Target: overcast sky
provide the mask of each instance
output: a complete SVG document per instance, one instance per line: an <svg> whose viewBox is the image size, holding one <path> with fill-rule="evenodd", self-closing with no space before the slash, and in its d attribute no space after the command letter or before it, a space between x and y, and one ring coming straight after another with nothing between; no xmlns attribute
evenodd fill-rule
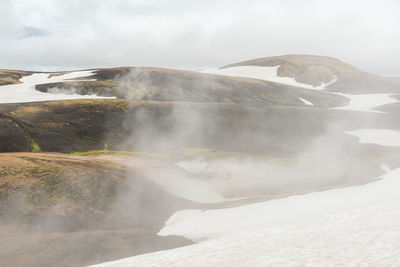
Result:
<svg viewBox="0 0 400 267"><path fill-rule="evenodd" d="M127 65L142 66L156 66L177 68L198 69L223 65L253 58L296 53L324 55L336 57L370 72L381 74L400 74L400 0L337 0L333 1L311 0L164 0L0 0L0 68L48 70Z"/></svg>

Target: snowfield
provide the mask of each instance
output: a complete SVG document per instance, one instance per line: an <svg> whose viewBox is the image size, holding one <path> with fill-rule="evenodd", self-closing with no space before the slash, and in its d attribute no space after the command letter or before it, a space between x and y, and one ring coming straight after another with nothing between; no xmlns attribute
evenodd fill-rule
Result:
<svg viewBox="0 0 400 267"><path fill-rule="evenodd" d="M36 102L58 100L84 99L101 98L116 98L114 97L100 97L96 95L62 94L64 93L56 94L50 93L46 93L35 90L35 86L40 84L44 84L60 82L66 82L75 79L83 77L87 77L93 74L93 71L80 71L76 72L73 72L62 75L50 77L48 73L36 73L29 76L26 76L20 79L21 83L19 84L15 84L0 86L0 104L5 103L15 103ZM82 80L85 81L91 81L89 80Z"/></svg>

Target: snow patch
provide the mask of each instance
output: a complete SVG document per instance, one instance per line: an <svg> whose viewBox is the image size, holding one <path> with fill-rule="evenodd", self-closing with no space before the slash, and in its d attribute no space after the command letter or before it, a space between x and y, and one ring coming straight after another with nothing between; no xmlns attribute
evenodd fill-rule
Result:
<svg viewBox="0 0 400 267"><path fill-rule="evenodd" d="M380 113L384 113L384 112L373 110L373 108L393 103L397 103L398 101L397 99L392 97L391 94L365 94L357 95L337 93L333 93L339 95L346 97L350 99L350 103L346 106L333 108L334 109L348 110L357 111L371 112Z"/></svg>
<svg viewBox="0 0 400 267"><path fill-rule="evenodd" d="M304 99L300 97L299 98L305 105L309 105L313 106L313 102L312 104L311 102Z"/></svg>
<svg viewBox="0 0 400 267"><path fill-rule="evenodd" d="M336 82L337 78L334 79L327 83L323 83L319 86L315 86L303 83L298 82L294 79L290 77L284 77L278 76L277 72L280 65L271 67L257 66L238 66L220 69L214 69L201 71L204 73L214 74L227 76L240 77L250 78L269 81L285 84L293 86L299 87L316 90L324 90L328 86Z"/></svg>
<svg viewBox="0 0 400 267"><path fill-rule="evenodd" d="M116 97L102 97L95 95L64 94L58 94L48 93L42 92L35 90L35 86L40 84L44 84L60 82L67 82L77 78L86 77L92 75L94 71L80 71L76 72L72 72L61 75L49 77L51 75L47 73L37 73L24 77L20 79L21 83L19 84L13 84L2 86L0 86L0 103L17 103L34 102L58 100L84 99L101 98L103 99L108 98L112 99ZM93 81L96 79L88 79L86 80L78 80L81 81Z"/></svg>
<svg viewBox="0 0 400 267"><path fill-rule="evenodd" d="M359 130L347 131L344 133L355 136L359 138L359 142L362 144L370 143L371 144L376 144L384 146L400 147L400 131L385 129L357 129Z"/></svg>

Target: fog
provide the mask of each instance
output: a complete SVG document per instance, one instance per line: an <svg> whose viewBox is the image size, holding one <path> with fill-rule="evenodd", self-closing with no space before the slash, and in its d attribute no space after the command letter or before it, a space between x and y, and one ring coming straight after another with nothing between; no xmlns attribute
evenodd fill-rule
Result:
<svg viewBox="0 0 400 267"><path fill-rule="evenodd" d="M242 198L266 197L270 198L359 184L370 182L384 173L378 162L372 164L359 159L366 150L356 140L344 132L351 127L344 117L338 120L324 118L320 121L313 122L313 116L321 112L316 108L310 115L300 114L283 117L279 113L268 112L269 119L262 122L263 117L252 112L253 108L242 103L234 107L239 111L240 117L225 110L224 105L184 103L172 101L158 102L161 96L156 94L157 90L153 90L151 80L157 77L149 71L137 68L118 78L120 90L131 90L130 99L137 102L129 111L123 127L130 129L131 134L119 147L124 150L137 151L145 151L160 155L158 159L153 159L154 168L142 169L144 176L174 195L192 201L205 203ZM171 76L162 81L178 88L184 87L184 79ZM209 83L212 88L212 82L199 79L191 86L196 87L196 83ZM362 123L373 125L375 119L368 119ZM190 155L186 151L200 151L197 155ZM292 125L295 120L303 120L303 123Z"/></svg>

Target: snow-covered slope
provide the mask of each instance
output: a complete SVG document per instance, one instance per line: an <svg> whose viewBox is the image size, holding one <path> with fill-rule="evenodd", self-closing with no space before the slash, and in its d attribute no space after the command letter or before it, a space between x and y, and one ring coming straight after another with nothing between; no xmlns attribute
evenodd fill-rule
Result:
<svg viewBox="0 0 400 267"><path fill-rule="evenodd" d="M400 266L400 251L399 247L400 233L400 227L397 223L400 219L400 202L375 205L365 208L314 219L304 222L297 222L292 224L273 227L266 227L260 230L245 232L185 247L137 256L99 265L100 266L216 266L350 266Z"/></svg>
<svg viewBox="0 0 400 267"><path fill-rule="evenodd" d="M56 76L48 77L51 76L47 73L36 73L29 76L26 76L20 79L21 83L2 86L0 86L0 103L14 103L35 102L55 100L81 99L96 98L110 98L108 97L100 97L96 95L89 95L67 94L60 93L60 94L45 93L35 90L35 86L39 84L43 84L61 82L75 79L83 77L87 77L93 74L93 71L78 71Z"/></svg>
<svg viewBox="0 0 400 267"><path fill-rule="evenodd" d="M400 218L400 167L384 175L382 180L367 185L327 191L292 197L229 209L207 211L193 210L179 212L170 219L160 234L180 234L202 242L198 244L186 247L138 256L104 264L99 266L304 266L336 266L340 265L353 266L400 266L400 227L397 222Z"/></svg>

